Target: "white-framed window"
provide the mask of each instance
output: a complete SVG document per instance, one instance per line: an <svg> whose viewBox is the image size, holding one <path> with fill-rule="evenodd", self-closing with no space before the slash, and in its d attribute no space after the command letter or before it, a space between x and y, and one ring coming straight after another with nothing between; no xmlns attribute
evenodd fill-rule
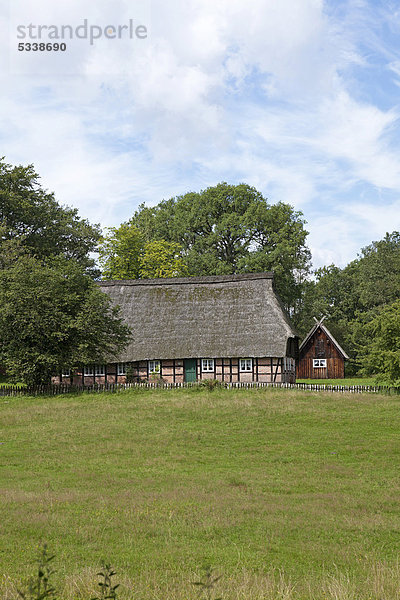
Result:
<svg viewBox="0 0 400 600"><path fill-rule="evenodd" d="M123 376L121 375L126 375L127 367L127 363L118 363L117 366L117 374Z"/></svg>
<svg viewBox="0 0 400 600"><path fill-rule="evenodd" d="M93 376L94 374L94 369L93 365L87 365L89 366L84 366L84 376Z"/></svg>
<svg viewBox="0 0 400 600"><path fill-rule="evenodd" d="M240 372L252 372L252 359L250 358L246 358L244 359L240 359Z"/></svg>
<svg viewBox="0 0 400 600"><path fill-rule="evenodd" d="M326 359L313 359L313 368L326 368L327 364L327 363Z"/></svg>
<svg viewBox="0 0 400 600"><path fill-rule="evenodd" d="M202 371L205 372L214 372L214 359L202 359Z"/></svg>
<svg viewBox="0 0 400 600"><path fill-rule="evenodd" d="M103 364L99 365L95 365L95 375L98 376L104 376L105 374L105 365Z"/></svg>
<svg viewBox="0 0 400 600"><path fill-rule="evenodd" d="M152 360L148 361L148 368L149 374L156 373L154 374L159 374L160 372L160 361L158 360Z"/></svg>
<svg viewBox="0 0 400 600"><path fill-rule="evenodd" d="M69 369L63 369L62 373L62 377L70 377L71 375L71 370Z"/></svg>

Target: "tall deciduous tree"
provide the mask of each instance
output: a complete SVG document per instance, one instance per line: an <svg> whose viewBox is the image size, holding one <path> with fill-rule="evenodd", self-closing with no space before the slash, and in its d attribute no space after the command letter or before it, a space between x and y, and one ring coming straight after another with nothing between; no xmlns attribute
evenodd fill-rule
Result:
<svg viewBox="0 0 400 600"><path fill-rule="evenodd" d="M96 248L100 235L100 228L79 217L78 210L61 206L55 199L54 194L48 192L41 187L39 177L32 165L26 166L12 166L0 160L0 219L6 230L4 237L10 239L20 239L23 246L33 255L39 258L62 255L75 260L86 269L93 270L95 261L89 256Z"/></svg>
<svg viewBox="0 0 400 600"><path fill-rule="evenodd" d="M396 231L386 234L382 240L372 242L370 245L362 249L358 262L358 280L357 293L361 307L368 310L374 307L392 303L400 297L400 233Z"/></svg>
<svg viewBox="0 0 400 600"><path fill-rule="evenodd" d="M150 278L161 278L181 276L185 275L187 271L185 263L181 253L182 248L179 244L158 239L147 241L136 226L129 222L123 224L118 228L109 228L107 235L103 237L99 250L99 262L102 269L102 275L104 279L127 279Z"/></svg>
<svg viewBox="0 0 400 600"><path fill-rule="evenodd" d="M177 243L182 247L182 256L187 266L188 275L226 274L272 270L276 273L276 286L286 306L292 313L296 313L302 294L304 282L310 267L310 253L306 245L307 234L302 214L283 202L271 206L259 191L245 184L233 185L223 183L197 193L193 192L161 202L155 207L140 206L130 221L142 234L146 241L161 240Z"/></svg>
<svg viewBox="0 0 400 600"><path fill-rule="evenodd" d="M124 223L118 228L109 228L107 234L102 239L99 248L99 261L104 279L136 279L140 277L141 263L141 258L143 251L143 238L138 228L128 223Z"/></svg>
<svg viewBox="0 0 400 600"><path fill-rule="evenodd" d="M142 256L140 262L140 276L143 278L163 278L183 276L187 274L187 270L184 260L181 255L181 245L163 240L153 240L145 243Z"/></svg>
<svg viewBox="0 0 400 600"><path fill-rule="evenodd" d="M394 302L385 306L370 320L366 323L362 329L362 336L359 351L359 358L362 368L363 373L369 375L377 375L378 380L400 387L400 298Z"/></svg>
<svg viewBox="0 0 400 600"><path fill-rule="evenodd" d="M93 279L97 271L94 261L90 254L96 248L100 229L79 218L76 210L59 206L53 195L43 190L33 167L13 167L0 161L0 363L10 375L29 384L49 382L52 375L64 368L73 368L86 363L101 362L118 351L126 342L129 332L118 317L117 310L111 307L107 296L103 294Z"/></svg>
<svg viewBox="0 0 400 600"><path fill-rule="evenodd" d="M51 376L66 368L76 368L88 363L103 362L123 347L130 332L118 316L118 310L112 307L108 298L75 260L57 257L43 261L25 252L10 260L6 268L0 270L0 363L13 378L31 384L44 384L50 382Z"/></svg>

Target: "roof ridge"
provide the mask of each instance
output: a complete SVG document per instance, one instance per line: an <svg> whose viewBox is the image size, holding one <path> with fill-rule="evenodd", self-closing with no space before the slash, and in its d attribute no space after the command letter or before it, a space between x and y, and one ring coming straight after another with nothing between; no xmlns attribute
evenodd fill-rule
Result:
<svg viewBox="0 0 400 600"><path fill-rule="evenodd" d="M301 343L300 342L299 351L301 351L305 346L318 328L319 326L331 340L345 359L349 359L349 356L347 354L337 341L330 331L327 326L323 324L325 316L319 321L314 317L315 322L314 324Z"/></svg>
<svg viewBox="0 0 400 600"><path fill-rule="evenodd" d="M158 286L162 285L203 284L226 283L231 282L251 280L257 280L266 279L273 280L274 276L273 272L260 272L258 273L247 273L224 275L185 277L146 279L134 279L128 280L124 279L118 280L101 280L97 282L100 286Z"/></svg>

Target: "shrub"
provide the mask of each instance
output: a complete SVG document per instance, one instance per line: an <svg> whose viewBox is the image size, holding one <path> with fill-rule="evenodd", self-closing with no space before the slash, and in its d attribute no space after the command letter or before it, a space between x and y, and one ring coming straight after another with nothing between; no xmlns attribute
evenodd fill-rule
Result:
<svg viewBox="0 0 400 600"><path fill-rule="evenodd" d="M200 387L202 387L210 391L212 391L215 389L219 389L224 388L226 387L225 383L215 379L204 379L206 380L201 380L199 383Z"/></svg>

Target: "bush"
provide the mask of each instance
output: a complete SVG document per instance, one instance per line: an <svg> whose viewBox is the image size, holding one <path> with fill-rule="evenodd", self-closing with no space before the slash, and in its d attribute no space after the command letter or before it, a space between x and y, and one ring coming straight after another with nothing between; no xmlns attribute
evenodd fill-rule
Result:
<svg viewBox="0 0 400 600"><path fill-rule="evenodd" d="M206 380L202 380L199 382L199 386L206 389L210 391L212 391L216 389L221 389L226 387L226 384L216 379L204 379Z"/></svg>

